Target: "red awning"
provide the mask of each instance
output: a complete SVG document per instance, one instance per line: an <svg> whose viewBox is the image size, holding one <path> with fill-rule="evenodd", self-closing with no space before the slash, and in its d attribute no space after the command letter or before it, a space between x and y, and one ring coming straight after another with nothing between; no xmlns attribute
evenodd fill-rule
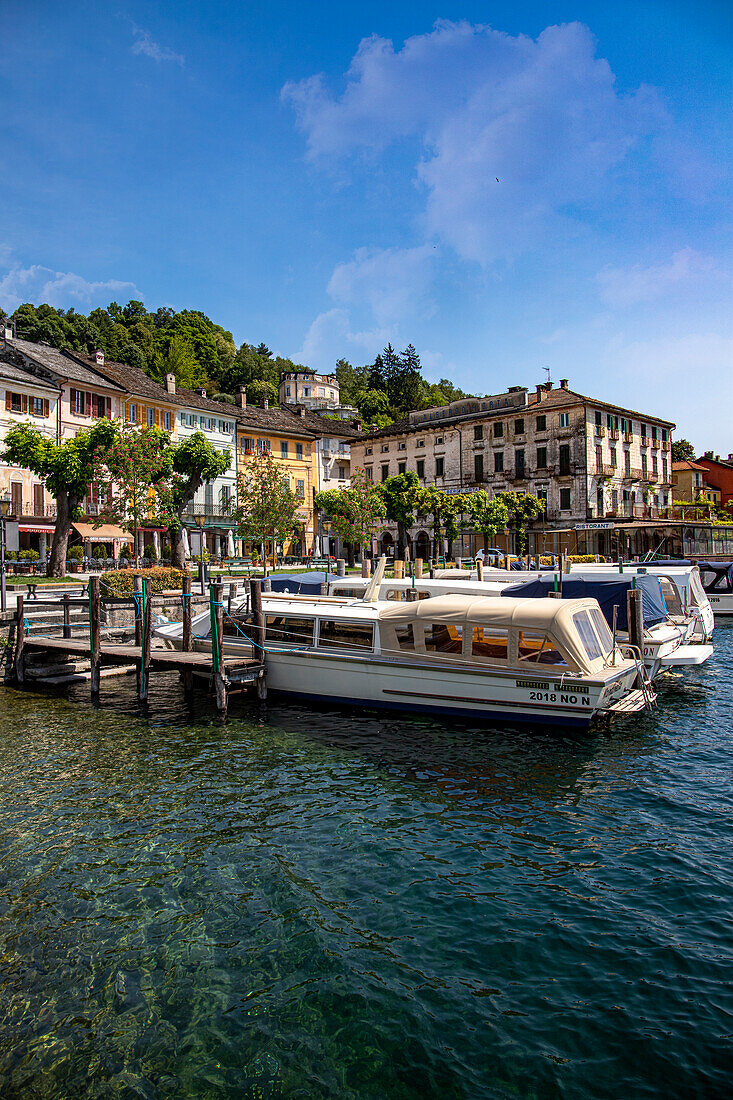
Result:
<svg viewBox="0 0 733 1100"><path fill-rule="evenodd" d="M25 525L19 525L18 532L37 533L42 533L53 534L56 527L42 524L34 525L27 524Z"/></svg>

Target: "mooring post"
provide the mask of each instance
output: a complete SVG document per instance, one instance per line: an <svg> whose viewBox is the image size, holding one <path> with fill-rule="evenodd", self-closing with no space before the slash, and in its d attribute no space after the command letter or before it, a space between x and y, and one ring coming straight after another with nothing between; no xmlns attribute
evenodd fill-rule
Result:
<svg viewBox="0 0 733 1100"><path fill-rule="evenodd" d="M138 694L140 701L147 702L149 681L151 636L152 630L152 602L149 590L149 583L146 579L142 579L142 592L141 596L142 608L142 637L138 679Z"/></svg>
<svg viewBox="0 0 733 1100"><path fill-rule="evenodd" d="M135 646L142 646L143 628L143 578L136 574L133 579L134 591L135 623Z"/></svg>
<svg viewBox="0 0 733 1100"><path fill-rule="evenodd" d="M89 578L90 633L91 693L93 697L99 695L100 687L101 641L100 606L100 581L99 576L95 575Z"/></svg>
<svg viewBox="0 0 733 1100"><path fill-rule="evenodd" d="M70 605L70 597L68 593L62 595L63 615L63 639L70 639L72 635L71 630Z"/></svg>
<svg viewBox="0 0 733 1100"><path fill-rule="evenodd" d="M431 560L429 567L429 578L434 580L435 576L436 565L435 560Z"/></svg>
<svg viewBox="0 0 733 1100"><path fill-rule="evenodd" d="M346 563L344 558L338 558L337 561L337 577L346 577Z"/></svg>
<svg viewBox="0 0 733 1100"><path fill-rule="evenodd" d="M361 574L362 578L369 578L370 574L370 559L362 556L361 567Z"/></svg>
<svg viewBox="0 0 733 1100"><path fill-rule="evenodd" d="M24 681L24 656L25 634L24 601L23 595L17 594L16 621L16 643L14 669L15 681L21 685Z"/></svg>
<svg viewBox="0 0 733 1100"><path fill-rule="evenodd" d="M210 610L212 661L212 677L217 711L221 716L225 716L227 711L227 687L224 669L223 648L223 624L224 620L223 597L223 583L215 582L210 588Z"/></svg>
<svg viewBox="0 0 733 1100"><path fill-rule="evenodd" d="M394 558L394 579L402 579L404 575L404 560L399 558Z"/></svg>
<svg viewBox="0 0 733 1100"><path fill-rule="evenodd" d="M268 576L262 579L261 586L261 591L268 593L272 591L272 583L271 578Z"/></svg>
<svg viewBox="0 0 733 1100"><path fill-rule="evenodd" d="M637 588L630 588L627 593L627 610L629 641L631 646L637 647L642 661L644 648L643 639L644 628L643 623L643 616L642 591Z"/></svg>
<svg viewBox="0 0 733 1100"><path fill-rule="evenodd" d="M484 577L484 565L482 559L478 558L477 560L476 558L477 578L479 581L483 581Z"/></svg>
<svg viewBox="0 0 733 1100"><path fill-rule="evenodd" d="M262 610L261 587L259 581L251 580L250 587L252 618L252 637L255 644L254 656L259 660L260 665L257 676L257 698L263 701L267 698L267 691L265 675L265 657L264 644L265 640L264 619Z"/></svg>
<svg viewBox="0 0 733 1100"><path fill-rule="evenodd" d="M423 575L424 560L420 557L416 557L414 564L414 575L416 579L421 579Z"/></svg>
<svg viewBox="0 0 733 1100"><path fill-rule="evenodd" d="M230 616L231 614L233 602L236 600L237 589L237 585L235 581L229 584L228 591L228 595L227 612Z"/></svg>
<svg viewBox="0 0 733 1100"><path fill-rule="evenodd" d="M184 572L182 580L182 652L190 652L192 648L192 579L190 573ZM193 686L193 672L191 668L184 668L182 672L182 678L185 692L189 692Z"/></svg>

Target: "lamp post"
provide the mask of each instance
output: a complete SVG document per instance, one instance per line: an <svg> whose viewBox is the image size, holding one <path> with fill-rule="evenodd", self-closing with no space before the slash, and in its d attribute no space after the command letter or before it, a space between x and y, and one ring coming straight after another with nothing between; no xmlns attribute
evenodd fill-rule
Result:
<svg viewBox="0 0 733 1100"><path fill-rule="evenodd" d="M0 608L4 613L7 609L6 578L6 562L5 558L7 539L6 523L11 513L11 500L9 492L5 491L0 498Z"/></svg>
<svg viewBox="0 0 733 1100"><path fill-rule="evenodd" d="M195 515L194 519L199 530L200 552L200 572L201 594L205 596L205 584L204 561L203 555L204 547L204 539L205 515Z"/></svg>
<svg viewBox="0 0 733 1100"><path fill-rule="evenodd" d="M324 516L321 522L321 527L322 531L325 536L326 548L325 558L326 562L326 583L328 586L329 580L330 552L330 539L329 537L332 525L331 520L330 520Z"/></svg>

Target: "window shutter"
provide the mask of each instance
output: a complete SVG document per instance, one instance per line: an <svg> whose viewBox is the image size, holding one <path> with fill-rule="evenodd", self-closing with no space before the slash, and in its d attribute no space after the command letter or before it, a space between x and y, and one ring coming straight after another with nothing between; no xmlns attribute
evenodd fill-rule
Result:
<svg viewBox="0 0 733 1100"><path fill-rule="evenodd" d="M111 416L111 398L107 397L105 400L105 417L109 419Z"/></svg>
<svg viewBox="0 0 733 1100"><path fill-rule="evenodd" d="M48 399L43 399L43 413L44 417L48 417L50 413L50 404Z"/></svg>
<svg viewBox="0 0 733 1100"><path fill-rule="evenodd" d="M12 410L12 400L10 391L6 391L6 396L5 407L7 411Z"/></svg>
<svg viewBox="0 0 733 1100"><path fill-rule="evenodd" d="M85 392L85 413L87 416L91 415L91 402L92 396L90 392Z"/></svg>
<svg viewBox="0 0 733 1100"><path fill-rule="evenodd" d="M28 410L28 396L23 394L22 399L22 412L27 414Z"/></svg>

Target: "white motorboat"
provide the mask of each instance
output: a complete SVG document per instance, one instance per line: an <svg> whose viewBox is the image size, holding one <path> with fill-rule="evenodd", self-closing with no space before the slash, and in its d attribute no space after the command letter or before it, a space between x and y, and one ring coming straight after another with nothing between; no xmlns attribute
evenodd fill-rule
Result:
<svg viewBox="0 0 733 1100"><path fill-rule="evenodd" d="M595 716L635 712L651 705L655 697L639 655L615 643L596 600L526 600L454 594L400 602L374 599L376 586L362 599L262 594L268 689L293 696L342 704L465 715L490 720L528 721L587 727ZM223 659L254 653L251 619L241 607L224 621ZM211 648L208 613L192 620L195 648ZM173 623L155 628L156 636L179 648L183 627Z"/></svg>

